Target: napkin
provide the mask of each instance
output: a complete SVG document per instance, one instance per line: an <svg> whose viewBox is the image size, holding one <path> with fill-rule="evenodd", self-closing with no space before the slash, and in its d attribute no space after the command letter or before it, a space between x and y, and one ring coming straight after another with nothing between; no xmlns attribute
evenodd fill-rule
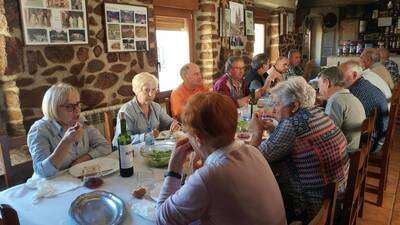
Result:
<svg viewBox="0 0 400 225"><path fill-rule="evenodd" d="M64 175L57 176L52 178L44 178L37 176L39 175L34 174L31 178L27 180L25 186L31 189L35 189L36 191L33 196L32 200L34 204L38 203L42 198L46 198L53 197L58 195L75 189L82 186L84 184L78 179L70 176Z"/></svg>
<svg viewBox="0 0 400 225"><path fill-rule="evenodd" d="M146 199L142 199L140 200L138 199L132 203L131 210L135 213L139 215L148 220L155 222L156 220L156 203L152 201L150 201Z"/></svg>

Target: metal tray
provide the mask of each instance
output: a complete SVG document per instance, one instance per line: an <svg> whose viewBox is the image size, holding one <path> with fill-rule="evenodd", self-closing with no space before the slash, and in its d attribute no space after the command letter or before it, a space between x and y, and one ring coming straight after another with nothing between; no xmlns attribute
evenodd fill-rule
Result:
<svg viewBox="0 0 400 225"><path fill-rule="evenodd" d="M124 202L120 198L109 192L103 191L95 191L83 194L77 197L72 203L69 210L69 214L76 223L80 225L90 225L94 224L99 225L117 225L122 223L125 212Z"/></svg>

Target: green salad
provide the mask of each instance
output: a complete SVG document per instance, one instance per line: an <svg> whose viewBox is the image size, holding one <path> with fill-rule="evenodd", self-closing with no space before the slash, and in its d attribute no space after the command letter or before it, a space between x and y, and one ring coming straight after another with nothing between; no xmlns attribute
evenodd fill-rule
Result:
<svg viewBox="0 0 400 225"><path fill-rule="evenodd" d="M172 150L160 150L155 147L154 148L148 149L143 148L141 151L141 153L144 158L146 162L149 166L158 168L167 166L168 165Z"/></svg>
<svg viewBox="0 0 400 225"><path fill-rule="evenodd" d="M244 132L248 131L249 127L249 123L245 120L241 119L240 118L237 124L237 132Z"/></svg>

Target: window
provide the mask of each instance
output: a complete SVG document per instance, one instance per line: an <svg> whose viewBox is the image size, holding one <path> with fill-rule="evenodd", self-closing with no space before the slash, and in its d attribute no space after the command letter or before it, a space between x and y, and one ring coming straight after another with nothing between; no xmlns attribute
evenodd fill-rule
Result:
<svg viewBox="0 0 400 225"><path fill-rule="evenodd" d="M160 13L155 17L156 27L156 36L158 60L158 71L160 92L170 91L178 87L182 81L180 75L180 69L183 65L192 61L191 51L192 41L192 19L191 13L185 13L175 14L173 10L159 10Z"/></svg>
<svg viewBox="0 0 400 225"><path fill-rule="evenodd" d="M256 54L264 53L265 49L265 24L259 23L255 23L255 36L254 47L254 51L253 55L258 55Z"/></svg>

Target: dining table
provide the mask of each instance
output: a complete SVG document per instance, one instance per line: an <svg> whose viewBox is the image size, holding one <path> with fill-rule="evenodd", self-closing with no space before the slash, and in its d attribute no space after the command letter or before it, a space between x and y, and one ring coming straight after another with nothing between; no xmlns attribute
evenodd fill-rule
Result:
<svg viewBox="0 0 400 225"><path fill-rule="evenodd" d="M69 210L71 205L74 200L83 194L95 191L84 186L80 186L72 190L60 194L53 197L40 198L37 202L33 201L36 190L29 188L26 182L0 192L0 204L8 204L17 211L19 219L21 225L72 225L76 224L69 214ZM134 209L139 208L141 205L154 206L154 212L156 205L156 201L150 198L140 199L134 198L131 192L139 186L145 186L148 192L156 184L161 186L166 168L151 168L147 166L139 150L144 144L143 143L134 145L134 175L126 178L121 177L118 171L103 177L103 185L96 189L109 192L120 198L124 202L125 212L122 225L150 225L155 224L155 216L143 216ZM57 175L57 180L72 180L75 178L66 170ZM118 151L114 151L106 157L118 159Z"/></svg>

